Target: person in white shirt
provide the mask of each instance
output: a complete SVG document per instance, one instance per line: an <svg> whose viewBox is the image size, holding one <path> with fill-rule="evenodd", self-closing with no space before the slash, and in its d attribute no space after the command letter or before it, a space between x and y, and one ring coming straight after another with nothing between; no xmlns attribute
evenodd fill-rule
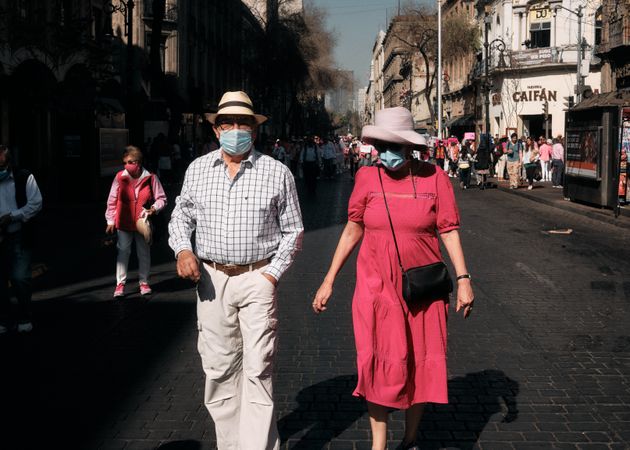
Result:
<svg viewBox="0 0 630 450"><path fill-rule="evenodd" d="M359 153L360 157L359 162L359 166L372 166L374 161L372 155L375 149L373 145L367 144L362 143L359 147Z"/></svg>
<svg viewBox="0 0 630 450"><path fill-rule="evenodd" d="M31 279L31 259L32 239L33 235L30 220L38 214L42 207L42 197L34 176L30 172L13 167L11 163L11 155L8 147L0 144L0 334L6 333L15 325L17 332L28 332L32 331L31 314L31 298L32 294ZM10 306L10 300L9 281L18 302L17 314L12 313Z"/></svg>

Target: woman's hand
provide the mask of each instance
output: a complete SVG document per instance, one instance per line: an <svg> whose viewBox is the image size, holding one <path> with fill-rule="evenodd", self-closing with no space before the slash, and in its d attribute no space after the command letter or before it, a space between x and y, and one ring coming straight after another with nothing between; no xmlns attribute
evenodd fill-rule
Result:
<svg viewBox="0 0 630 450"><path fill-rule="evenodd" d="M321 285L316 294L313 301L312 306L315 313L319 314L327 309L326 305L331 297L333 290L333 283L325 280Z"/></svg>
<svg viewBox="0 0 630 450"><path fill-rule="evenodd" d="M474 300L474 296L470 279L466 278L458 280L457 293L457 299L456 312L459 312L463 307L464 313L464 318L467 318L471 313L473 308Z"/></svg>
<svg viewBox="0 0 630 450"><path fill-rule="evenodd" d="M115 231L115 225L111 224L108 224L106 228L106 234L113 234Z"/></svg>

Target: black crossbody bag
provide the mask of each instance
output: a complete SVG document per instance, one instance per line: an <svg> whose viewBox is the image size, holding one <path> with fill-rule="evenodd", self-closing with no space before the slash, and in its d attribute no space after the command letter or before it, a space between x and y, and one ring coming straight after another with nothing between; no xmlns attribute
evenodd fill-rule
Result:
<svg viewBox="0 0 630 450"><path fill-rule="evenodd" d="M446 266L442 261L424 266L414 267L407 270L403 268L396 237L384 189L381 174L379 166L378 171L379 180L385 204L396 250L398 261L402 275L402 294L404 299L409 306L416 305L438 299L448 299L449 294L453 291L453 283ZM413 174L411 174L412 180L413 183Z"/></svg>

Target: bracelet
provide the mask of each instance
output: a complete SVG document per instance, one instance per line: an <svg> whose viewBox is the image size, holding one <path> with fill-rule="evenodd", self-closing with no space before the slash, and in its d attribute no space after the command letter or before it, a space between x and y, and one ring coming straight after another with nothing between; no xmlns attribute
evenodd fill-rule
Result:
<svg viewBox="0 0 630 450"><path fill-rule="evenodd" d="M467 273L468 274L463 274L456 277L457 281L461 280L462 279L467 279L472 280L472 279L471 275Z"/></svg>

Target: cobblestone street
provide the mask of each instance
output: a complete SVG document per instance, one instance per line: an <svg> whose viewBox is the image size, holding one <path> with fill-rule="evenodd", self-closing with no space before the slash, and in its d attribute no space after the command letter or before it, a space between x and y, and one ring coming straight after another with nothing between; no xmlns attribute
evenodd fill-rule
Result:
<svg viewBox="0 0 630 450"><path fill-rule="evenodd" d="M466 321L452 309L449 322L449 405L428 407L421 425L421 449L630 449L630 332L626 321L630 311L629 238L627 229L497 190L456 190L462 217L461 233L476 296L475 313ZM111 276L91 269L90 255L75 263L82 268L82 282L58 285L49 282L35 294L35 329L29 336L0 336L3 361L1 397L5 412L0 447L7 450L27 448L98 449L215 449L212 424L202 402L204 381L196 345L195 299L192 285L177 278L164 241L155 248L154 295L148 300L134 294L116 302L112 301L114 253L110 253ZM317 200L304 198L302 204L306 229L303 252L279 285L280 341L276 373L276 398L283 449L370 449L369 425L364 402L351 397L355 382L355 355L350 310L354 281L354 261L347 264L337 281L331 305L324 315L314 316L310 303L326 271L346 217L346 206L353 182L345 177L320 183ZM390 449L400 440L404 423L402 413L395 412L391 428ZM548 233L560 229L572 229L571 235Z"/></svg>

